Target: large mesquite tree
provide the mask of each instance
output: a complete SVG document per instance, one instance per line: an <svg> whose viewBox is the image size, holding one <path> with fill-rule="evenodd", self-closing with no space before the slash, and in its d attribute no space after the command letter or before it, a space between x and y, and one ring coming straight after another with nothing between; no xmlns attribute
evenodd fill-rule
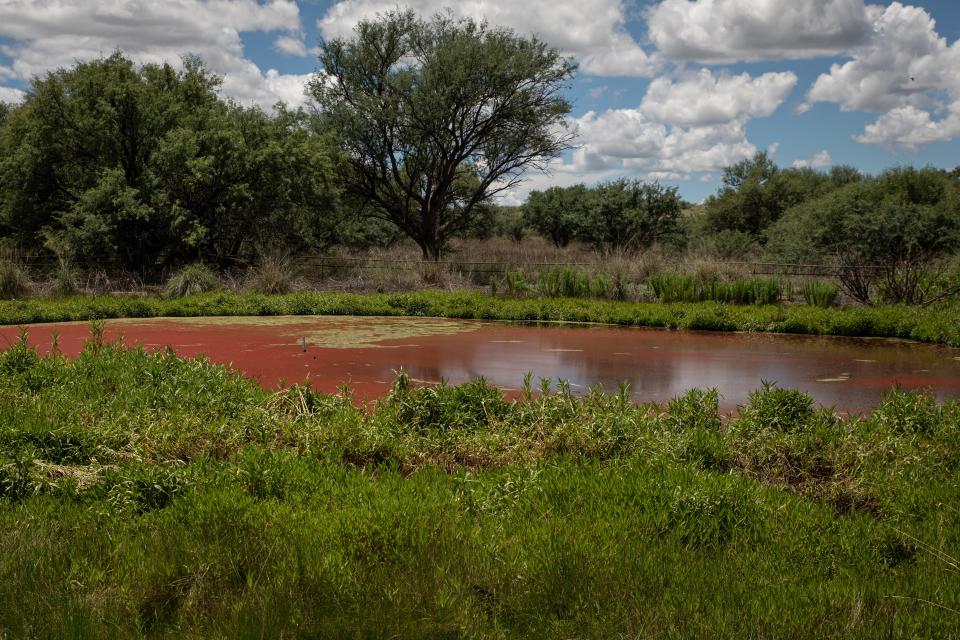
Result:
<svg viewBox="0 0 960 640"><path fill-rule="evenodd" d="M541 168L568 148L571 137L563 126L571 105L559 94L576 69L572 62L537 39L518 36L515 32L441 14L425 21L410 12L392 12L359 24L352 38L321 42L320 67L309 88L328 127L339 135L349 163L345 187L364 202L372 215L392 222L419 245L425 258L438 259L449 238L468 228L479 206L495 195L518 184L527 168Z"/></svg>

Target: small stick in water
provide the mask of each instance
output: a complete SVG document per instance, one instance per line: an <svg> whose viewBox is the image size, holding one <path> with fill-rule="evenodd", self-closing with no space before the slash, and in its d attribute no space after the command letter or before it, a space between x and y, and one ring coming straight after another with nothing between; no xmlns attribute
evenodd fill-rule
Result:
<svg viewBox="0 0 960 640"><path fill-rule="evenodd" d="M306 336L302 336L301 342L302 352L306 352L307 348Z"/></svg>

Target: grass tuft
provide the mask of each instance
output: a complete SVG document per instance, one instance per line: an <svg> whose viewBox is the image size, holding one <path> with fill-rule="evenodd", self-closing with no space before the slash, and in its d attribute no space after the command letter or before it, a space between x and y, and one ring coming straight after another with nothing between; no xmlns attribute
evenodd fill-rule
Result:
<svg viewBox="0 0 960 640"><path fill-rule="evenodd" d="M165 298L171 299L211 292L218 290L221 286L220 280L215 272L207 266L199 262L183 267L171 277L165 285L163 294Z"/></svg>
<svg viewBox="0 0 960 640"><path fill-rule="evenodd" d="M0 258L0 299L7 300L23 299L30 295L30 283L26 272L22 266L12 259L8 258Z"/></svg>

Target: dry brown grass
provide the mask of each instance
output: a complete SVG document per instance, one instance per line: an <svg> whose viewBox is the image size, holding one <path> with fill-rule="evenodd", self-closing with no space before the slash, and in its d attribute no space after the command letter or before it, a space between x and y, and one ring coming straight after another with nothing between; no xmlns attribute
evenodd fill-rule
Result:
<svg viewBox="0 0 960 640"><path fill-rule="evenodd" d="M641 252L602 254L585 244L575 243L560 249L541 237L528 237L519 242L505 237L457 240L439 262L424 261L420 250L413 242L402 242L389 248L354 251L340 247L320 256L293 256L268 254L255 266L221 274L225 290L275 292L306 290L337 292L405 292L429 289L448 291L490 292L492 279L496 279L498 291L504 291L505 272L522 272L526 283L535 284L543 271L563 265L569 266L592 277L601 274L606 277L612 298L647 302L655 298L647 283L651 274L662 272L691 273L703 280L729 281L752 275L775 275L763 270L755 271L755 264L740 261L715 259L693 250L680 254L656 246ZM157 293L160 289L136 276L93 270L75 273L76 293L91 295L144 294ZM807 279L826 279L822 276L780 276L787 299L802 300L802 286ZM55 282L40 279L31 284L35 294L44 297L54 297Z"/></svg>

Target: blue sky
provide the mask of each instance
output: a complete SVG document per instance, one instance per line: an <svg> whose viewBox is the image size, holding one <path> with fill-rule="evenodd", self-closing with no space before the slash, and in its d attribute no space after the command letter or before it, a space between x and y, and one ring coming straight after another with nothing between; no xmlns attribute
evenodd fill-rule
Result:
<svg viewBox="0 0 960 640"><path fill-rule="evenodd" d="M537 35L579 60L581 68L568 93L574 105L569 124L578 132L578 149L555 163L549 175L534 175L509 199L520 202L529 189L630 176L676 184L686 198L697 202L716 190L722 167L766 148L782 167L798 163L825 169L834 164L850 164L870 173L901 163L953 168L960 161L960 4L953 0L906 3L865 3L861 0L526 0L474 0L452 3L447 0L405 0L415 10L428 14L450 5L453 11ZM321 38L348 34L357 20L397 6L397 0L171 0L162 3L149 0L8 0L0 5L0 100L18 101L32 76L119 48L139 61L177 60L182 53L197 53L224 78L223 94L268 109L278 98L295 105L303 101L302 84L317 67L314 49Z"/></svg>

